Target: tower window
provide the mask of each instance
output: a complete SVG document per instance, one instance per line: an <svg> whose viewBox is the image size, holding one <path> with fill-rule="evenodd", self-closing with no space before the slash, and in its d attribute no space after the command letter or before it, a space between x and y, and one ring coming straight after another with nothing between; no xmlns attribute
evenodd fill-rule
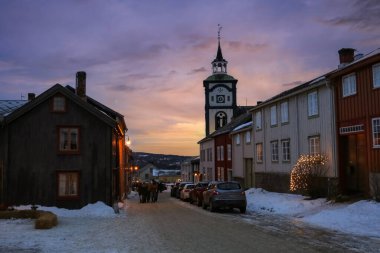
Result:
<svg viewBox="0 0 380 253"><path fill-rule="evenodd" d="M227 124L227 116L225 112L218 112L215 117L215 129L218 129L222 127Z"/></svg>

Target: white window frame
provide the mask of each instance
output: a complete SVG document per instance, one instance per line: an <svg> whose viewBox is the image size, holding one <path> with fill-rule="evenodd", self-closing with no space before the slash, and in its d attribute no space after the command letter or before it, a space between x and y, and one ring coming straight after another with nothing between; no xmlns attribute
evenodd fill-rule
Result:
<svg viewBox="0 0 380 253"><path fill-rule="evenodd" d="M263 150L263 143L257 143L256 146L256 162L258 163L262 163L263 161L263 155L264 157Z"/></svg>
<svg viewBox="0 0 380 253"><path fill-rule="evenodd" d="M235 138L236 144L236 145L240 145L240 134L237 134Z"/></svg>
<svg viewBox="0 0 380 253"><path fill-rule="evenodd" d="M220 161L220 146L217 146L217 161Z"/></svg>
<svg viewBox="0 0 380 253"><path fill-rule="evenodd" d="M288 139L284 140L281 141L282 155L282 161L285 162L290 162L290 140Z"/></svg>
<svg viewBox="0 0 380 253"><path fill-rule="evenodd" d="M277 124L277 107L278 106L274 105L270 107L270 125L272 126L276 126Z"/></svg>
<svg viewBox="0 0 380 253"><path fill-rule="evenodd" d="M307 97L308 103L308 117L310 117L317 116L319 113L318 96L318 92L317 91L313 91L313 92L308 93Z"/></svg>
<svg viewBox="0 0 380 253"><path fill-rule="evenodd" d="M271 161L274 162L278 162L279 160L279 149L278 140L274 140L276 141L271 141Z"/></svg>
<svg viewBox="0 0 380 253"><path fill-rule="evenodd" d="M308 138L309 148L309 154L312 155L316 155L320 154L320 136L311 136Z"/></svg>
<svg viewBox="0 0 380 253"><path fill-rule="evenodd" d="M281 122L282 124L290 122L289 121L289 109L288 102L286 101L284 102L282 102L280 106L281 110Z"/></svg>
<svg viewBox="0 0 380 253"><path fill-rule="evenodd" d="M373 65L372 69L373 81L373 88L380 88L380 62L379 64Z"/></svg>
<svg viewBox="0 0 380 253"><path fill-rule="evenodd" d="M257 111L255 114L256 128L256 130L261 130L262 128L262 115L261 111Z"/></svg>
<svg viewBox="0 0 380 253"><path fill-rule="evenodd" d="M245 140L246 144L250 144L251 142L251 132L250 131L246 131L245 136Z"/></svg>
<svg viewBox="0 0 380 253"><path fill-rule="evenodd" d="M372 121L372 132L373 144L373 148L380 148L380 117L378 118L373 118Z"/></svg>
<svg viewBox="0 0 380 253"><path fill-rule="evenodd" d="M356 77L355 73L353 73L342 77L342 96L345 97L351 96L356 94L357 92Z"/></svg>
<svg viewBox="0 0 380 253"><path fill-rule="evenodd" d="M224 146L220 146L221 157L221 161L224 161Z"/></svg>

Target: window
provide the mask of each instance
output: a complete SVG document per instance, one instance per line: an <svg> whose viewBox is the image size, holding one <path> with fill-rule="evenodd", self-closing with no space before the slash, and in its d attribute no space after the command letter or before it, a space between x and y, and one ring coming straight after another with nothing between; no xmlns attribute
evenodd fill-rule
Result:
<svg viewBox="0 0 380 253"><path fill-rule="evenodd" d="M287 123L289 122L288 107L288 102L284 102L282 103L281 104L281 123Z"/></svg>
<svg viewBox="0 0 380 253"><path fill-rule="evenodd" d="M262 143L258 143L257 145L256 143L256 161L259 162L263 162L263 145Z"/></svg>
<svg viewBox="0 0 380 253"><path fill-rule="evenodd" d="M221 157L221 161L224 161L224 146L220 146Z"/></svg>
<svg viewBox="0 0 380 253"><path fill-rule="evenodd" d="M217 161L220 161L220 146L217 146Z"/></svg>
<svg viewBox="0 0 380 253"><path fill-rule="evenodd" d="M231 161L232 157L232 151L231 144L228 144L227 147L227 157L228 161Z"/></svg>
<svg viewBox="0 0 380 253"><path fill-rule="evenodd" d="M356 94L356 75L354 74L349 74L351 75L344 76L342 80L343 97L351 96L352 95Z"/></svg>
<svg viewBox="0 0 380 253"><path fill-rule="evenodd" d="M249 131L248 130L245 134L245 140L246 144L252 143L251 142L251 132Z"/></svg>
<svg viewBox="0 0 380 253"><path fill-rule="evenodd" d="M79 173L77 172L58 172L58 196L61 197L79 197L79 191L78 193L79 185Z"/></svg>
<svg viewBox="0 0 380 253"><path fill-rule="evenodd" d="M235 138L236 144L236 145L240 145L240 134L237 134Z"/></svg>
<svg viewBox="0 0 380 253"><path fill-rule="evenodd" d="M58 95L53 97L52 107L52 111L55 112L65 112L66 110L66 102L65 97Z"/></svg>
<svg viewBox="0 0 380 253"><path fill-rule="evenodd" d="M379 88L380 86L380 64L377 64L372 67L373 79L373 87L375 88Z"/></svg>
<svg viewBox="0 0 380 253"><path fill-rule="evenodd" d="M281 141L282 149L282 161L287 162L291 161L290 160L290 140L283 140Z"/></svg>
<svg viewBox="0 0 380 253"><path fill-rule="evenodd" d="M372 127L373 143L373 147L376 148L380 148L380 118L373 118L372 121Z"/></svg>
<svg viewBox="0 0 380 253"><path fill-rule="evenodd" d="M310 117L315 116L319 114L318 107L318 95L317 91L315 91L308 94L308 116Z"/></svg>
<svg viewBox="0 0 380 253"><path fill-rule="evenodd" d="M215 116L215 129L218 129L222 127L227 124L227 114L224 112L218 112Z"/></svg>
<svg viewBox="0 0 380 253"><path fill-rule="evenodd" d="M255 116L256 126L256 130L258 130L262 129L262 120L261 111L257 111L259 112L256 112Z"/></svg>
<svg viewBox="0 0 380 253"><path fill-rule="evenodd" d="M320 154L320 137L318 136L312 136L314 137L309 137L309 154L311 155L315 155Z"/></svg>
<svg viewBox="0 0 380 253"><path fill-rule="evenodd" d="M59 130L59 151L64 152L79 152L79 128L77 127L60 127Z"/></svg>
<svg viewBox="0 0 380 253"><path fill-rule="evenodd" d="M273 126L277 125L277 110L276 105L275 105L271 107L270 112L270 118L271 126Z"/></svg>
<svg viewBox="0 0 380 253"><path fill-rule="evenodd" d="M271 144L271 158L272 162L278 162L279 158L279 152L278 145L278 141L272 141Z"/></svg>

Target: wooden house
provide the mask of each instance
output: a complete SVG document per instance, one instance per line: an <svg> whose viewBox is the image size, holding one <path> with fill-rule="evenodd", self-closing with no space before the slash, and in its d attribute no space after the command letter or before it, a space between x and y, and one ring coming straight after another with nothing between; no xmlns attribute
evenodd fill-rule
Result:
<svg viewBox="0 0 380 253"><path fill-rule="evenodd" d="M249 188L254 187L254 182L253 157L253 146L252 123L251 118L248 122L240 124L232 130L230 134L232 139L232 179L241 183L245 188Z"/></svg>
<svg viewBox="0 0 380 253"><path fill-rule="evenodd" d="M322 180L326 195L328 190L328 182L336 181L337 176L336 162L337 160L335 138L334 107L334 102L333 88L329 85L325 75L283 92L263 102L258 103L251 111L253 120L253 143L254 155L255 187L262 188L272 191L284 192L288 192L290 188L290 174L300 155L313 155L322 154L328 157L327 170Z"/></svg>
<svg viewBox="0 0 380 253"><path fill-rule="evenodd" d="M3 203L10 205L33 204L62 207L71 209L80 208L90 203L101 201L110 205L125 195L127 190L126 183L125 135L127 128L123 116L86 95L86 72L77 72L76 88L57 84L4 117L3 125L0 131L1 136L0 147L0 161L2 165L3 173L1 194Z"/></svg>
<svg viewBox="0 0 380 253"><path fill-rule="evenodd" d="M335 88L336 118L337 134L339 158L339 182L342 193L349 194L361 193L368 196L372 187L372 195L376 194L376 188L378 197L380 193L380 50L378 49L364 56L360 55L354 56L354 49L348 48L344 48L339 51L340 64L338 69L327 76Z"/></svg>

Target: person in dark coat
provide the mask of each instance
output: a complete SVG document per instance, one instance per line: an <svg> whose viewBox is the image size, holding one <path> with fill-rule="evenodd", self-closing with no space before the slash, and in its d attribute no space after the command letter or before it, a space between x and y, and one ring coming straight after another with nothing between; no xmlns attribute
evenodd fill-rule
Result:
<svg viewBox="0 0 380 253"><path fill-rule="evenodd" d="M146 182L143 182L141 186L141 201L139 202L144 203L148 202L147 201L148 189L148 184L147 186Z"/></svg>
<svg viewBox="0 0 380 253"><path fill-rule="evenodd" d="M151 187L150 189L152 202L157 202L158 198L158 182L157 182L154 180L152 180Z"/></svg>

